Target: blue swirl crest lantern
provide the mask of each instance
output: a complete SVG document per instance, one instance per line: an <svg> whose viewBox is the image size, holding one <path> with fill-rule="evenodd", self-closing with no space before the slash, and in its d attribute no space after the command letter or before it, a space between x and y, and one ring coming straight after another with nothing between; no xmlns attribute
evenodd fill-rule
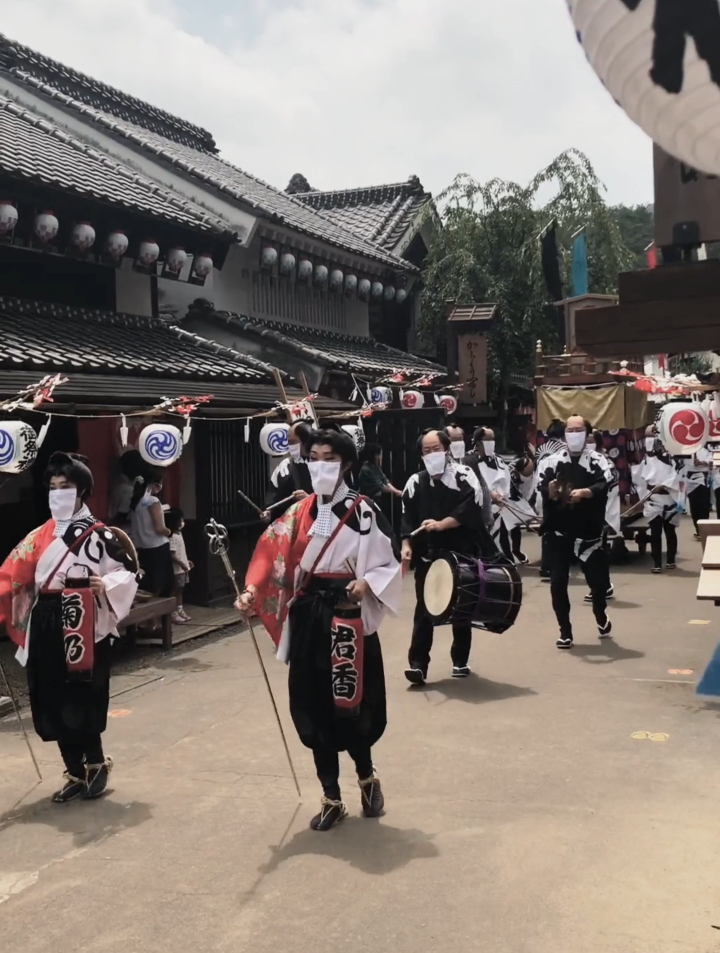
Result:
<svg viewBox="0 0 720 953"><path fill-rule="evenodd" d="M264 425L261 429L259 437L261 449L269 456L285 456L289 451L288 437L289 429L289 424L281 422L272 422Z"/></svg>
<svg viewBox="0 0 720 953"><path fill-rule="evenodd" d="M138 449L143 459L148 463L154 466L165 467L169 466L178 460L181 455L183 447L183 439L179 430L175 426L164 424L150 424L141 431L138 443Z"/></svg>
<svg viewBox="0 0 720 953"><path fill-rule="evenodd" d="M38 439L35 430L29 425L21 421L9 421L0 421L0 472L10 474L19 474L31 467L37 457Z"/></svg>

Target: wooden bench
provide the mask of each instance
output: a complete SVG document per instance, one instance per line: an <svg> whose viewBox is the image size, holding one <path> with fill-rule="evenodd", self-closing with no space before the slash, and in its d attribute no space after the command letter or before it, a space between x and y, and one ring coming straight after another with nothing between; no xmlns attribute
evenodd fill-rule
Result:
<svg viewBox="0 0 720 953"><path fill-rule="evenodd" d="M171 615L177 609L175 597L160 598L156 597L139 602L133 606L128 615L118 624L118 628L121 633L140 624L157 618L161 618L161 642L164 649L172 648L173 640Z"/></svg>

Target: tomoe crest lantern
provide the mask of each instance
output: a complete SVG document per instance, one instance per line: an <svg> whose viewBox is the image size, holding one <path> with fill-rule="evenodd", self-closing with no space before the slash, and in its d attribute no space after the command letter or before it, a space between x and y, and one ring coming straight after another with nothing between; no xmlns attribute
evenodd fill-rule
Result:
<svg viewBox="0 0 720 953"><path fill-rule="evenodd" d="M673 456L691 456L699 451L708 441L710 434L710 421L707 413L698 401L684 401L666 404L658 420L657 426L660 438L669 454Z"/></svg>
<svg viewBox="0 0 720 953"><path fill-rule="evenodd" d="M177 461L181 455L183 447L183 440L180 432L175 426L164 424L150 424L141 431L138 443L138 449L143 459L148 463L155 466L166 467Z"/></svg>

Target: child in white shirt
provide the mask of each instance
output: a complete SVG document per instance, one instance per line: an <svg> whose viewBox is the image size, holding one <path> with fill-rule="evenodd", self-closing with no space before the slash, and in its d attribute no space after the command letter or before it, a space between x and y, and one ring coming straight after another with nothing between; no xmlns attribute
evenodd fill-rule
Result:
<svg viewBox="0 0 720 953"><path fill-rule="evenodd" d="M183 592L189 578L189 573L193 567L193 563L188 560L185 543L182 533L184 525L184 514L179 508L166 510L165 517L165 524L172 534L169 541L175 581L175 594L178 606L172 616L173 623L183 624L191 621L191 617L186 613L183 607Z"/></svg>

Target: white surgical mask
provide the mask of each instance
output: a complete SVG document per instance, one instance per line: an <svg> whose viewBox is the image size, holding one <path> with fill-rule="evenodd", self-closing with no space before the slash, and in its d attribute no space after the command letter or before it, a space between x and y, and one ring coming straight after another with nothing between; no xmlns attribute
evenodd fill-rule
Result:
<svg viewBox="0 0 720 953"><path fill-rule="evenodd" d="M447 454L443 451L436 451L423 456L423 462L430 477L440 477L444 473L447 463Z"/></svg>
<svg viewBox="0 0 720 953"><path fill-rule="evenodd" d="M451 453L454 459L459 460L463 459L466 450L464 441L460 440L456 440L451 442Z"/></svg>
<svg viewBox="0 0 720 953"><path fill-rule="evenodd" d="M333 461L310 461L308 465L312 483L313 491L319 496L329 495L333 494L339 481L341 469L341 462Z"/></svg>
<svg viewBox="0 0 720 953"><path fill-rule="evenodd" d="M49 492L49 506L52 517L55 521L63 521L68 520L74 515L77 498L77 490L73 487L61 489L51 489Z"/></svg>
<svg viewBox="0 0 720 953"><path fill-rule="evenodd" d="M483 440L483 445L484 451L486 456L490 457L494 456L495 452L495 440Z"/></svg>
<svg viewBox="0 0 720 953"><path fill-rule="evenodd" d="M566 442L571 453L580 453L586 446L587 435L585 431L577 432L571 432L566 432Z"/></svg>
<svg viewBox="0 0 720 953"><path fill-rule="evenodd" d="M655 437L645 437L645 447L647 452L652 452L655 447Z"/></svg>
<svg viewBox="0 0 720 953"><path fill-rule="evenodd" d="M289 444L288 446L289 454L293 461L297 461L301 460L302 456L302 445L299 443L295 444Z"/></svg>

